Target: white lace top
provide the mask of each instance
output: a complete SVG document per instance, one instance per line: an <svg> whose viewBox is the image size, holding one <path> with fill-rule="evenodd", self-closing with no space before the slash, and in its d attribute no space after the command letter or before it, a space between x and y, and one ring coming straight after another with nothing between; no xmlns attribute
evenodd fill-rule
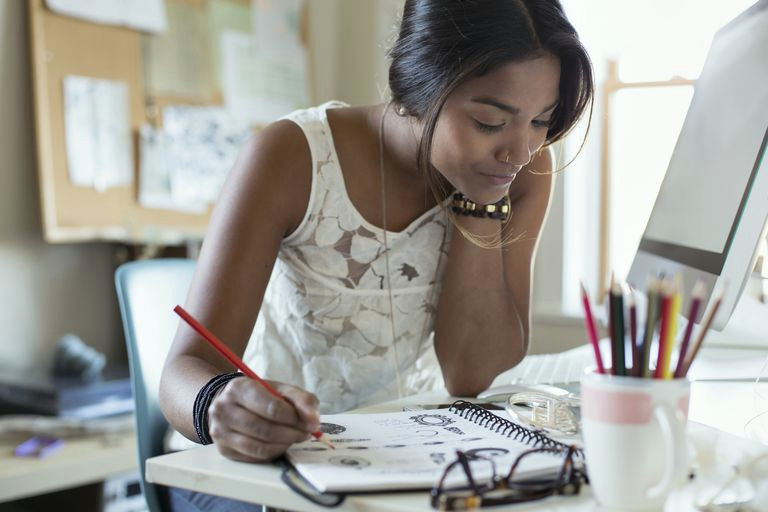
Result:
<svg viewBox="0 0 768 512"><path fill-rule="evenodd" d="M308 141L312 160L312 183L309 203L301 225L283 241L268 285L259 317L244 357L247 364L263 377L293 384L315 393L320 400L320 413L340 412L363 405L397 397L394 358L396 353L404 392L411 393L443 384L432 343L434 318L450 236L447 217L439 205L424 213L401 232L386 232L396 335L396 351L392 348L392 327L383 230L366 221L349 200L326 114L326 109L346 107L340 102L329 102L318 107L297 111L285 117L300 126Z"/></svg>

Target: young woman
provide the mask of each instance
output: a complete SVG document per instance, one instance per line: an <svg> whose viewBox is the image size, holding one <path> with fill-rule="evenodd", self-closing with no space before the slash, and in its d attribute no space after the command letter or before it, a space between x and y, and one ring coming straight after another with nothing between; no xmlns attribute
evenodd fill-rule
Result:
<svg viewBox="0 0 768 512"><path fill-rule="evenodd" d="M435 352L446 388L455 396L473 396L487 387L497 374L516 365L525 356L529 340L531 281L534 253L550 199L554 163L547 146L563 137L590 106L593 90L590 60L557 0L406 0L399 36L390 53L390 103L355 108L334 102L294 113L262 130L245 148L218 200L185 307L288 399L280 401L251 379L218 377L234 369L185 324L180 326L160 382L162 407L173 427L193 441L215 442L221 454L244 462L273 459L320 427L318 413L338 412L418 390L430 369L428 355Z"/></svg>

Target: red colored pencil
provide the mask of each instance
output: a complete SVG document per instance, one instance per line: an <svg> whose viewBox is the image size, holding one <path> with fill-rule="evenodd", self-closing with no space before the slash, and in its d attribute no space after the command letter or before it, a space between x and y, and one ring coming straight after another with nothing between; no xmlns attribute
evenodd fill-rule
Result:
<svg viewBox="0 0 768 512"><path fill-rule="evenodd" d="M585 324L588 335L594 351L598 373L603 374L605 373L601 354L599 344L594 318L592 314L588 295L584 286L581 282L582 303L584 308L585 318Z"/></svg>
<svg viewBox="0 0 768 512"><path fill-rule="evenodd" d="M706 291L705 285L702 281L698 281L695 286L691 294L691 302L689 312L687 316L688 321L678 354L677 365L674 374L674 378L680 378L684 375L685 361L692 332L700 306L703 297Z"/></svg>
<svg viewBox="0 0 768 512"><path fill-rule="evenodd" d="M686 375L703 342L706 335L725 295L725 286L721 291L720 295L716 298L712 306L702 321L702 325L697 337L691 346L685 359L685 364L682 371L682 376Z"/></svg>
<svg viewBox="0 0 768 512"><path fill-rule="evenodd" d="M281 399L285 400L284 396L250 369L243 361L212 333L202 325L178 304L173 310L196 331L214 348L231 363L248 377L255 380L273 395ZM322 432L318 431L311 434L319 441L322 442L331 448L335 449L331 442L326 438Z"/></svg>

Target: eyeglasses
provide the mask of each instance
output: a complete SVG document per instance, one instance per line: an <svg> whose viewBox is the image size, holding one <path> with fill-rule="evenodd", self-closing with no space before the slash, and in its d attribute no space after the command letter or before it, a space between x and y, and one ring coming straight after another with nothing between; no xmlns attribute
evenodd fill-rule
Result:
<svg viewBox="0 0 768 512"><path fill-rule="evenodd" d="M554 495L578 495L582 484L588 481L581 463L573 460L578 457L579 450L574 446L569 446L566 451L562 448L546 447L531 449L521 453L516 459L506 475L498 475L494 461L488 457L457 451L457 459L446 467L438 483L431 491L431 506L439 510L472 510L481 507L517 503L542 499ZM546 453L564 455L563 464L558 473L549 478L535 478L513 481L517 469L523 460L534 455ZM463 470L463 479L461 474L458 470ZM484 478L490 474L490 479ZM454 485L460 481L461 485Z"/></svg>

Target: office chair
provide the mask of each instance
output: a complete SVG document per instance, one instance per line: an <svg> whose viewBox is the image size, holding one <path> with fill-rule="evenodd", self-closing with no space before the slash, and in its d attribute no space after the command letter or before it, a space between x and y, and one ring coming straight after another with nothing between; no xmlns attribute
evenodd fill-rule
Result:
<svg viewBox="0 0 768 512"><path fill-rule="evenodd" d="M161 371L180 319L173 312L174 305L184 303L196 263L192 260L180 259L154 259L126 263L120 266L115 272L115 283L125 334L135 406L135 422L138 444L138 459L141 478L140 484L150 512L161 512L166 499L165 488L145 482L145 462L147 458L163 453L163 440L168 424L160 409L158 396Z"/></svg>

